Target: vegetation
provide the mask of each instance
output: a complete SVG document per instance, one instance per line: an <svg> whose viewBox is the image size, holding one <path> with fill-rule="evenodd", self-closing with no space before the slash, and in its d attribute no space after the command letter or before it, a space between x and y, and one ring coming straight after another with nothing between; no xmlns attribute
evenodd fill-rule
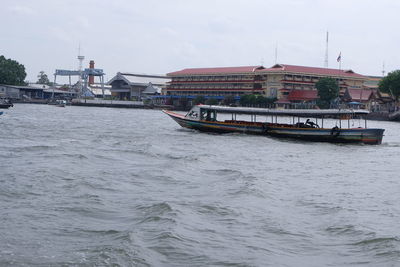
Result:
<svg viewBox="0 0 400 267"><path fill-rule="evenodd" d="M333 100L338 97L339 93L339 87L337 82L335 79L328 77L323 77L315 85L318 92L319 100L317 101L317 105L321 108L329 108L332 101Z"/></svg>
<svg viewBox="0 0 400 267"><path fill-rule="evenodd" d="M21 64L16 61L11 59L7 59L3 56L0 56L0 84L17 85L25 85L24 81L26 77L25 67Z"/></svg>
<svg viewBox="0 0 400 267"><path fill-rule="evenodd" d="M263 97L265 96L259 95L255 95L251 94L253 95L245 95L241 96L240 100L240 104L243 106L258 107L266 107L269 105L274 103L277 99L278 98Z"/></svg>
<svg viewBox="0 0 400 267"><path fill-rule="evenodd" d="M40 84L51 85L51 83L48 78L47 74L43 71L40 71L38 76L36 77L38 77L38 81L35 83Z"/></svg>
<svg viewBox="0 0 400 267"><path fill-rule="evenodd" d="M398 101L400 96L400 70L396 70L392 72L391 72L379 82L379 88L382 92L387 93L388 93L394 97L395 97L396 101Z"/></svg>
<svg viewBox="0 0 400 267"><path fill-rule="evenodd" d="M210 105L218 105L219 103L217 99L213 98L208 98L205 103L205 104Z"/></svg>
<svg viewBox="0 0 400 267"><path fill-rule="evenodd" d="M188 98L183 96L183 97L180 98L179 103L180 108L185 109L187 109L189 104L189 100Z"/></svg>
<svg viewBox="0 0 400 267"><path fill-rule="evenodd" d="M223 101L223 105L226 105L227 106L235 104L235 97L232 95L228 95L224 97Z"/></svg>
<svg viewBox="0 0 400 267"><path fill-rule="evenodd" d="M204 104L206 101L205 97L201 95L196 96L193 100L193 104L196 105L200 104Z"/></svg>

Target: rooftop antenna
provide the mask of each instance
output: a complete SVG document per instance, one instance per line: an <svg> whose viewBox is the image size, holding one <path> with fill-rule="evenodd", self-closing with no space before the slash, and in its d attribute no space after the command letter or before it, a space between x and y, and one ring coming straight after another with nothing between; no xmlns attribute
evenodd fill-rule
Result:
<svg viewBox="0 0 400 267"><path fill-rule="evenodd" d="M329 37L329 33L327 30L326 37L326 47L325 54L324 67L327 68L328 68L329 64L328 63L328 47Z"/></svg>
<svg viewBox="0 0 400 267"><path fill-rule="evenodd" d="M278 45L276 42L275 49L275 64L277 64L278 50Z"/></svg>
<svg viewBox="0 0 400 267"><path fill-rule="evenodd" d="M383 62L383 64L382 68L383 66L382 71L382 77L386 76L385 75L385 62Z"/></svg>
<svg viewBox="0 0 400 267"><path fill-rule="evenodd" d="M264 64L264 58L261 58L261 66L265 65Z"/></svg>

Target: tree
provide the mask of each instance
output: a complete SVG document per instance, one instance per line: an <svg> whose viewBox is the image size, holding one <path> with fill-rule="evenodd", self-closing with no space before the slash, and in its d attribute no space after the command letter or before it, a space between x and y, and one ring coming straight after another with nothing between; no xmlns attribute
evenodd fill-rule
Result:
<svg viewBox="0 0 400 267"><path fill-rule="evenodd" d="M318 106L322 108L329 108L330 104L332 100L338 97L339 93L339 87L337 82L335 79L328 77L323 77L316 83L315 87L317 88L319 97Z"/></svg>
<svg viewBox="0 0 400 267"><path fill-rule="evenodd" d="M256 98L256 103L258 107L265 107L267 103L267 98L261 95L257 95Z"/></svg>
<svg viewBox="0 0 400 267"><path fill-rule="evenodd" d="M179 104L181 108L186 109L188 105L189 101L189 100L188 98L183 96L183 97L180 98Z"/></svg>
<svg viewBox="0 0 400 267"><path fill-rule="evenodd" d="M206 100L204 96L200 95L199 95L195 97L193 101L193 104L196 105L200 104L204 104Z"/></svg>
<svg viewBox="0 0 400 267"><path fill-rule="evenodd" d="M205 104L210 105L217 105L218 104L218 100L214 98L208 98L205 103Z"/></svg>
<svg viewBox="0 0 400 267"><path fill-rule="evenodd" d="M25 84L24 79L26 78L26 74L24 65L21 64L14 60L10 59L6 59L4 56L0 56L0 84L17 85L23 85Z"/></svg>
<svg viewBox="0 0 400 267"><path fill-rule="evenodd" d="M240 104L243 106L254 106L256 103L257 98L256 95L244 95L240 97Z"/></svg>
<svg viewBox="0 0 400 267"><path fill-rule="evenodd" d="M232 95L229 95L225 96L223 100L223 104L229 106L229 105L233 105L235 102L235 97Z"/></svg>
<svg viewBox="0 0 400 267"><path fill-rule="evenodd" d="M396 70L391 72L379 82L379 88L382 92L387 93L395 97L396 101L398 101L400 96L400 70Z"/></svg>
<svg viewBox="0 0 400 267"><path fill-rule="evenodd" d="M39 84L43 84L50 85L50 82L47 75L44 71L40 71L39 74L38 76L37 74L38 80L36 83Z"/></svg>

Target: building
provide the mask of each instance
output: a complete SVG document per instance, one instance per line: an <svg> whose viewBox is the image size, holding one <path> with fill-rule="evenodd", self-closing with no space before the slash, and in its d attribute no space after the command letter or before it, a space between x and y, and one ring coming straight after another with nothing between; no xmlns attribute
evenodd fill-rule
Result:
<svg viewBox="0 0 400 267"><path fill-rule="evenodd" d="M165 90L165 94L172 97L184 96L188 98L192 98L198 95L211 96L218 98L228 95L239 96L246 94L261 94L271 98L278 98L278 102L283 103L291 103L315 101L317 97L315 85L321 77L330 77L339 80L341 92L344 93L346 89L363 89L363 84L367 77L356 73L351 70L343 70L323 68L299 66L282 64L277 64L269 68L261 66L228 67L220 68L194 68L168 73L167 76L171 78Z"/></svg>
<svg viewBox="0 0 400 267"><path fill-rule="evenodd" d="M328 77L336 79L339 81L340 93L343 95L346 89L362 89L365 81L368 77L358 74L351 70L345 70L322 68L281 64L277 64L265 70L266 80L266 94L270 96L277 96L279 100L283 101L286 100L290 101L289 96L292 91L298 90L301 91L296 94L296 101L301 101L303 98L306 102L310 94L307 90L316 90L315 84L323 77Z"/></svg>
<svg viewBox="0 0 400 267"><path fill-rule="evenodd" d="M143 95L143 91L150 85L163 88L170 79L170 78L165 76L159 75L140 74L128 73L122 73L118 72L116 76L111 79L108 83L111 87L110 92L111 90L112 95L116 97L121 100L141 100Z"/></svg>
<svg viewBox="0 0 400 267"><path fill-rule="evenodd" d="M171 78L171 82L167 84L165 92L166 95L177 96L186 96L191 97L199 95L210 96L221 96L230 95L239 96L245 94L252 94L256 93L261 94L264 92L263 83L265 83L262 76L259 71L265 69L263 66L244 66L242 67L205 68L194 68L168 73L167 76Z"/></svg>
<svg viewBox="0 0 400 267"><path fill-rule="evenodd" d="M110 92L111 87L110 85L106 85L99 83L91 83L93 84L88 84L87 88L89 93L90 94L95 98L99 98L110 99L111 97L111 90Z"/></svg>
<svg viewBox="0 0 400 267"><path fill-rule="evenodd" d="M20 98L20 93L19 89L15 86L7 85L0 85L0 98L18 99Z"/></svg>
<svg viewBox="0 0 400 267"><path fill-rule="evenodd" d="M63 99L70 99L76 96L76 93L57 89L49 88L44 88L41 85L37 86L27 86L19 85L21 86L11 85L0 85L0 97L8 98L16 100L31 100L56 98Z"/></svg>

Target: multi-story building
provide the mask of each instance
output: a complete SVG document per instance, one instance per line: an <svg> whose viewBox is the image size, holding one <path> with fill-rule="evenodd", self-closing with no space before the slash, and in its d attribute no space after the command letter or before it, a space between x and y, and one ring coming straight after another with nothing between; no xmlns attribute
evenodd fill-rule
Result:
<svg viewBox="0 0 400 267"><path fill-rule="evenodd" d="M256 93L261 94L264 90L263 85L264 81L258 71L265 69L263 66L246 66L242 67L207 68L198 68L186 69L170 73L166 75L172 79L167 85L165 92L165 94L175 96L194 96L198 95L211 96L221 96L230 95L239 96L245 94L252 94Z"/></svg>
<svg viewBox="0 0 400 267"><path fill-rule="evenodd" d="M281 64L277 64L268 69L262 66L229 67L221 68L200 68L186 69L166 74L171 78L165 90L165 95L176 96L183 96L192 97L199 95L222 97L228 95L239 96L245 94L262 94L267 97L278 98L281 103L287 102L288 103L315 100L317 97L315 85L321 77L331 77L339 81L340 88L342 93L347 89L362 89L367 77L356 73L351 70L345 70L322 68L300 66Z"/></svg>

